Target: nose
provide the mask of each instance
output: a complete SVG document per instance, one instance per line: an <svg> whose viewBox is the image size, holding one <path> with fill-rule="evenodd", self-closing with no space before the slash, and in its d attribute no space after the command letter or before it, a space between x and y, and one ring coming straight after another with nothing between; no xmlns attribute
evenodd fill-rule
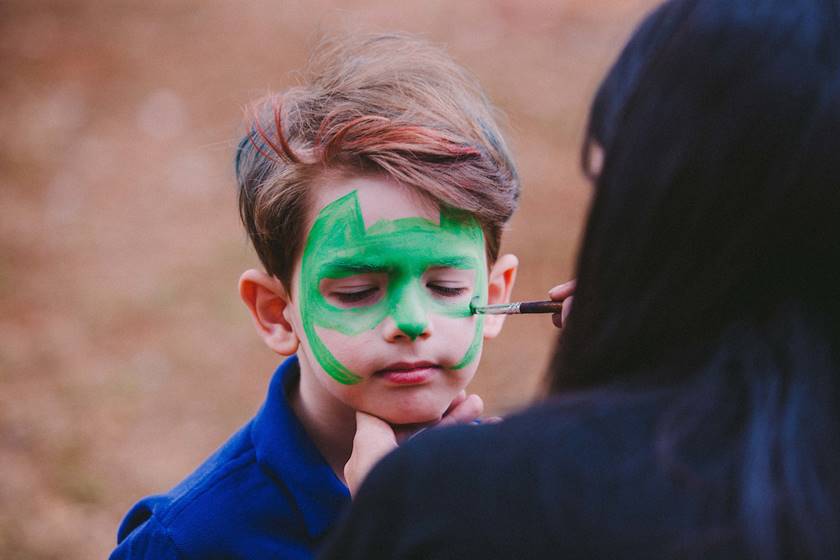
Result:
<svg viewBox="0 0 840 560"><path fill-rule="evenodd" d="M419 337L424 338L431 334L431 328L426 307L425 307L422 296L417 289L413 289L409 287L395 295L392 312L386 321L384 336L391 342L405 337L413 341Z"/></svg>

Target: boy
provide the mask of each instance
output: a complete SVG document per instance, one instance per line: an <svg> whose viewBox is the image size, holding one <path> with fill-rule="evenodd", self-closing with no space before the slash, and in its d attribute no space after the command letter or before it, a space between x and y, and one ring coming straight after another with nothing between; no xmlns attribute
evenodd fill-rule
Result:
<svg viewBox="0 0 840 560"><path fill-rule="evenodd" d="M266 346L287 358L274 374L265 404L254 418L188 478L166 494L143 499L125 516L112 558L309 558L350 497L342 476L352 448L357 410L378 417L395 426L433 424L463 399L462 392L477 368L483 341L499 333L503 317L470 315L470 299L497 304L509 300L518 261L511 255L498 256L501 231L515 208L519 187L517 175L482 91L447 55L421 41L400 35L380 35L325 44L310 65L306 84L260 103L237 153L236 165L241 217L265 270L247 270L240 279L240 293Z"/></svg>

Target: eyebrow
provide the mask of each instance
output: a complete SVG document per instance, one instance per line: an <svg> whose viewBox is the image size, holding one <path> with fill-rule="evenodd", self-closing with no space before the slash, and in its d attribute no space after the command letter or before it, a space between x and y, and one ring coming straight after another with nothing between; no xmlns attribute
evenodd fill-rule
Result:
<svg viewBox="0 0 840 560"><path fill-rule="evenodd" d="M474 267L476 264L473 259L457 256L451 256L442 258L433 262L429 263L429 268L448 268L465 269Z"/></svg>
<svg viewBox="0 0 840 560"><path fill-rule="evenodd" d="M360 274L379 273L392 271L393 267L386 265L378 265L363 263L357 261L344 259L340 258L329 262L324 265L322 270L328 275L343 276L348 276ZM431 261L427 264L427 268L443 268L466 269L473 268L476 264L473 259L459 256L449 256Z"/></svg>
<svg viewBox="0 0 840 560"><path fill-rule="evenodd" d="M324 269L329 273L349 274L347 275L371 273L387 272L390 267L378 265L372 265L339 259L325 264Z"/></svg>

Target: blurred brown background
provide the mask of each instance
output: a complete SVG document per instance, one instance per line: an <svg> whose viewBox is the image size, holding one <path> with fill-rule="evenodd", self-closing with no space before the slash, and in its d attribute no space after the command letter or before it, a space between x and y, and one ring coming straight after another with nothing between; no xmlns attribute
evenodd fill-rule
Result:
<svg viewBox="0 0 840 560"><path fill-rule="evenodd" d="M258 340L235 289L239 273L257 264L237 219L231 163L243 105L256 96L289 85L318 37L335 29L400 30L423 33L476 74L509 120L507 131L523 177L524 195L503 246L522 260L515 297L542 298L550 286L569 278L589 191L578 170L577 153L589 97L630 30L654 0L428 1L231 0L0 0L0 559L88 559L108 556L121 515L142 495L170 488L257 410L277 359ZM491 412L505 413L534 398L556 333L547 316L511 318L501 338L489 344L473 389L485 397Z"/></svg>

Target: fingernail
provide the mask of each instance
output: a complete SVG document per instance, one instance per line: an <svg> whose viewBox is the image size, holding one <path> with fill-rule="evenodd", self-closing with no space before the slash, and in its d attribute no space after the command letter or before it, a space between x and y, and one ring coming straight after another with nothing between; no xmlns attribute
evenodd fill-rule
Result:
<svg viewBox="0 0 840 560"><path fill-rule="evenodd" d="M573 281L568 281L564 283L554 287L549 290L549 295L553 296L557 294L562 293L572 282Z"/></svg>
<svg viewBox="0 0 840 560"><path fill-rule="evenodd" d="M410 441L411 440L428 429L427 427L423 427L418 430L409 436L406 440L406 441Z"/></svg>

